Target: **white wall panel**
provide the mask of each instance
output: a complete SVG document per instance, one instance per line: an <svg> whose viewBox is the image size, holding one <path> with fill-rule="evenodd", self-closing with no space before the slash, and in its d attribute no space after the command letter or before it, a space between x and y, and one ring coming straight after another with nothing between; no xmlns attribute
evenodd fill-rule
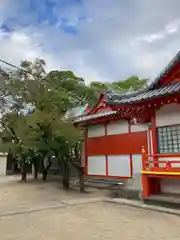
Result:
<svg viewBox="0 0 180 240"><path fill-rule="evenodd" d="M162 179L161 182L161 191L164 193L171 193L178 194L176 193L180 194L180 180L178 179Z"/></svg>
<svg viewBox="0 0 180 240"><path fill-rule="evenodd" d="M118 134L127 133L129 132L128 123L127 121L113 121L115 122L110 122L107 126L107 135L114 135Z"/></svg>
<svg viewBox="0 0 180 240"><path fill-rule="evenodd" d="M6 175L6 170L7 160L7 156L2 156L4 155L0 156L0 175Z"/></svg>
<svg viewBox="0 0 180 240"><path fill-rule="evenodd" d="M89 138L94 137L98 137L106 135L105 134L105 125L94 125L89 127L88 128L88 136Z"/></svg>
<svg viewBox="0 0 180 240"><path fill-rule="evenodd" d="M91 175L106 175L106 157L104 156L88 156L88 174Z"/></svg>
<svg viewBox="0 0 180 240"><path fill-rule="evenodd" d="M136 124L134 125L135 124L131 125L131 132L135 132L146 131L147 129L147 125L143 124Z"/></svg>
<svg viewBox="0 0 180 240"><path fill-rule="evenodd" d="M109 155L108 158L108 174L109 176L113 176L130 177L131 176L130 163L130 155Z"/></svg>
<svg viewBox="0 0 180 240"><path fill-rule="evenodd" d="M180 161L180 157L167 157L165 158L158 158L159 161ZM171 164L172 167L176 168L180 168L180 163L175 163ZM159 164L160 167L165 167L166 164L164 163Z"/></svg>
<svg viewBox="0 0 180 240"><path fill-rule="evenodd" d="M148 150L148 154L151 154L151 146L150 133L149 128L147 131L147 144Z"/></svg>
<svg viewBox="0 0 180 240"><path fill-rule="evenodd" d="M149 136L150 134L149 138L150 136L150 144L151 154L155 153L154 152L153 145L152 133L152 129L149 130Z"/></svg>
<svg viewBox="0 0 180 240"><path fill-rule="evenodd" d="M133 175L136 174L137 174L141 173L142 169L142 155L140 154L133 154L132 157L133 172Z"/></svg>
<svg viewBox="0 0 180 240"><path fill-rule="evenodd" d="M142 175L140 174L133 174L132 178L130 178L127 180L126 187L127 190L137 191L139 192L139 196L141 196L142 186Z"/></svg>
<svg viewBox="0 0 180 240"><path fill-rule="evenodd" d="M155 115L156 121L156 125L159 126L163 126L176 124L180 124L180 105L178 104L176 104L172 103L174 104L169 104L162 106L156 113L156 117Z"/></svg>

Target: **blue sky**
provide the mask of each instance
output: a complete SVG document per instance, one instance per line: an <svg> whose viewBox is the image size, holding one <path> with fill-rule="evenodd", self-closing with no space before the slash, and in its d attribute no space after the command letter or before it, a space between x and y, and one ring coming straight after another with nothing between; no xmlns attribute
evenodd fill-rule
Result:
<svg viewBox="0 0 180 240"><path fill-rule="evenodd" d="M179 15L180 4L180 0L135 0L41 0L0 0L0 57L17 65L23 59L27 59L32 60L36 57L44 58L49 69L71 69L78 75L84 78L86 82L95 81L113 81L123 79L132 75L136 75L153 79L166 65L179 50L180 28L180 13Z"/></svg>

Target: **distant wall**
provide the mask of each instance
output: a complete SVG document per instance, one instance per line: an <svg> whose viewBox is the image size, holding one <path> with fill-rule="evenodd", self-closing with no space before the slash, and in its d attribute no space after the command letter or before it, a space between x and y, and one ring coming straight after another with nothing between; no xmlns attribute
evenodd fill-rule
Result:
<svg viewBox="0 0 180 240"><path fill-rule="evenodd" d="M4 175L5 177L6 173L7 159L7 154L0 153L0 176Z"/></svg>

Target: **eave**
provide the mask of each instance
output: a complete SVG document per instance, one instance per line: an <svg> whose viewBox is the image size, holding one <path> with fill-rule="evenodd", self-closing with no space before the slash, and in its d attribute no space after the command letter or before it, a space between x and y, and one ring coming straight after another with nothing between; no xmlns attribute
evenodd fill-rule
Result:
<svg viewBox="0 0 180 240"><path fill-rule="evenodd" d="M151 89L153 89L160 85L165 84L171 81L168 80L171 80L173 75L174 75L173 72L175 72L176 74L176 72L180 67L180 50L176 55L163 70L164 71L161 71L157 78L156 77L151 84L150 84L148 88Z"/></svg>

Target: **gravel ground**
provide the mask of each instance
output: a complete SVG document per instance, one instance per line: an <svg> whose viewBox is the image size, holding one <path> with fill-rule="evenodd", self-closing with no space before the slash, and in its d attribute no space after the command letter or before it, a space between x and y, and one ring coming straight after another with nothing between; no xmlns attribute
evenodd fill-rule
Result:
<svg viewBox="0 0 180 240"><path fill-rule="evenodd" d="M119 205L104 203L91 203L79 206L64 207L54 210L49 210L31 213L32 214L16 215L17 216L4 217L0 219L0 224L1 240L13 240L15 239L20 240L42 240L60 240L58 239L67 240L73 239L84 240L114 239L129 240L176 240L180 239L180 221L179 217L130 207Z"/></svg>
<svg viewBox="0 0 180 240"><path fill-rule="evenodd" d="M99 191L97 190L88 189L89 193L80 194L79 189L74 190L64 191L62 189L61 183L56 181L52 181L46 182L39 181L35 182L30 179L27 183L23 183L19 181L20 177L18 176L11 176L9 177L0 177L0 216L7 212L18 211L16 212L23 211L29 209L41 207L41 208L49 206L49 207L53 206L58 205L63 201L67 200L85 198L99 197L104 194L104 190Z"/></svg>
<svg viewBox="0 0 180 240"><path fill-rule="evenodd" d="M81 240L94 240L98 239L125 240L180 240L180 217L152 211L116 204L100 202L91 202L90 198L88 203L87 199L92 196L88 194L82 195L75 192L64 192L55 184L49 183L45 184L41 183L29 183L29 186L12 181L4 182L0 181L0 239L3 240L66 240L76 239ZM18 214L8 215L9 210L17 210ZM34 209L33 211L24 213L24 209ZM56 208L52 207L58 204Z"/></svg>

